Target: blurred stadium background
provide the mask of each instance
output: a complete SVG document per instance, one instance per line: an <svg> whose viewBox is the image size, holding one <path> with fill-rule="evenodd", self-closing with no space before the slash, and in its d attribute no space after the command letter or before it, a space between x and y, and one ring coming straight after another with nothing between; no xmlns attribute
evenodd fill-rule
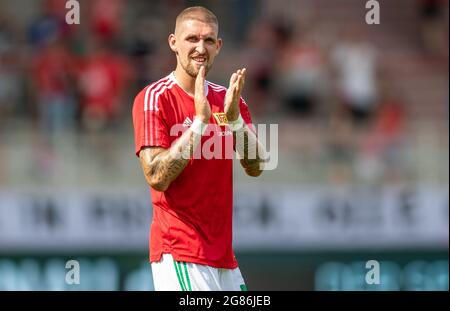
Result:
<svg viewBox="0 0 450 311"><path fill-rule="evenodd" d="M235 167L235 214L234 243L240 265L250 290L448 290L449 185L448 122L448 0L380 0L380 25L366 25L366 0L263 0L187 1L101 0L81 1L81 24L68 26L65 22L65 0L0 0L0 290L153 290L147 255L148 230L151 219L150 199L138 161L133 153L131 110L134 95L145 85L167 74L174 68L175 60L166 43L167 36L172 31L175 17L185 6L203 4L218 15L224 46L209 79L224 86L232 71L241 66L247 66L249 75L244 93L256 123L279 124L279 164L276 170L265 172L258 180L247 177ZM65 262L70 259L78 259L81 266L81 285L65 284ZM365 283L367 260L380 261L381 282L378 286Z"/></svg>

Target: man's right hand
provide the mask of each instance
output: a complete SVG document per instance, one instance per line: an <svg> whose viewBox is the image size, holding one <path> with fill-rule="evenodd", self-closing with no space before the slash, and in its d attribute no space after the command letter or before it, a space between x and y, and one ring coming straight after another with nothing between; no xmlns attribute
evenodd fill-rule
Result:
<svg viewBox="0 0 450 311"><path fill-rule="evenodd" d="M197 75L195 83L195 92L194 101L195 105L196 117L200 119L203 123L208 123L211 115L211 109L208 101L205 95L205 66L201 66Z"/></svg>

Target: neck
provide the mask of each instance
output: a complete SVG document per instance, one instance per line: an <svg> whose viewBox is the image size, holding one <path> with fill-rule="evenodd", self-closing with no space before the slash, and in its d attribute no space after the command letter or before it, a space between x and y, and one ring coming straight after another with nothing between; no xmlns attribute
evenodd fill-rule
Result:
<svg viewBox="0 0 450 311"><path fill-rule="evenodd" d="M195 79L185 72L185 70L179 65L178 64L174 72L174 75L177 81L184 90L189 94L193 96L194 96L195 92Z"/></svg>

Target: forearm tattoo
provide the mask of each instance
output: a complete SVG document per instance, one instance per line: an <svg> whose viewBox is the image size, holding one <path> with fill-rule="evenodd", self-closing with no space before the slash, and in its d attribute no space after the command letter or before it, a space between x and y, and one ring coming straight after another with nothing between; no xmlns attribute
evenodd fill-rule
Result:
<svg viewBox="0 0 450 311"><path fill-rule="evenodd" d="M188 129L169 149L155 148L149 148L143 152L141 152L141 159L143 166L145 176L150 185L154 187L157 190L165 190L173 180L175 180L184 169L188 163L200 141L201 136Z"/></svg>
<svg viewBox="0 0 450 311"><path fill-rule="evenodd" d="M264 161L261 156L264 149L254 133L246 126L242 127L244 128L233 133L236 144L236 150L240 158L240 162L242 166L248 174L252 176L261 174L262 170L262 165Z"/></svg>

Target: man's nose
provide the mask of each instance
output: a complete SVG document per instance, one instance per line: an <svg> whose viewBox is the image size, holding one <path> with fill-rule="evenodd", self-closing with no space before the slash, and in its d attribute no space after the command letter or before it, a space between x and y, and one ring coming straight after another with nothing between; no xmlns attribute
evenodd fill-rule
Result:
<svg viewBox="0 0 450 311"><path fill-rule="evenodd" d="M205 43L204 40L199 40L197 45L196 49L199 54L204 54L206 51Z"/></svg>

